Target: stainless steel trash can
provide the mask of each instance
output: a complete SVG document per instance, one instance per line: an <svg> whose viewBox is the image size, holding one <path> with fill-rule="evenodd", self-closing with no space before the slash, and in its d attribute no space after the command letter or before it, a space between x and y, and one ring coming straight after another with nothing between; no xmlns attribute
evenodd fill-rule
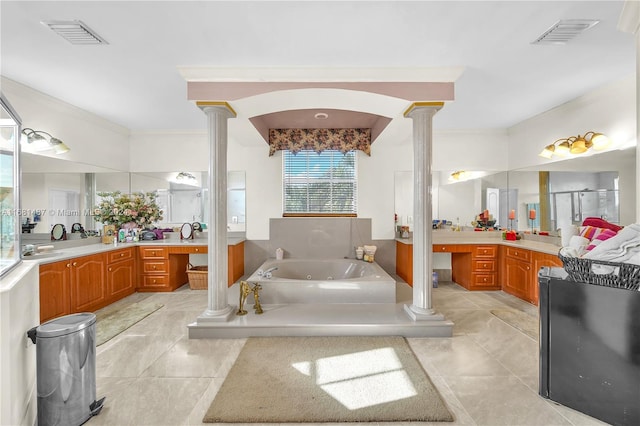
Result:
<svg viewBox="0 0 640 426"><path fill-rule="evenodd" d="M28 335L36 345L38 426L59 425L82 425L92 416L96 415L100 412L104 398L96 402L96 355L95 332L96 316L92 313L79 313L65 316L51 320L29 330Z"/></svg>

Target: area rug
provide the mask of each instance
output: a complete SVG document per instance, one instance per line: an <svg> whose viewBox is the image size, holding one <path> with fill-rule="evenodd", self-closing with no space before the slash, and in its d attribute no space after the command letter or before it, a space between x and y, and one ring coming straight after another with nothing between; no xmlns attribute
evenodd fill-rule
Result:
<svg viewBox="0 0 640 426"><path fill-rule="evenodd" d="M454 420L438 392L403 337L257 337L248 339L203 419L203 423L310 423L333 422L391 422L398 421L449 422Z"/></svg>
<svg viewBox="0 0 640 426"><path fill-rule="evenodd" d="M132 326L165 305L154 303L133 303L120 309L108 313L104 315L96 313L96 346L100 346Z"/></svg>
<svg viewBox="0 0 640 426"><path fill-rule="evenodd" d="M523 312L509 309L495 309L490 311L492 314L511 326L521 331L534 339L538 339L539 331L539 326L538 319Z"/></svg>

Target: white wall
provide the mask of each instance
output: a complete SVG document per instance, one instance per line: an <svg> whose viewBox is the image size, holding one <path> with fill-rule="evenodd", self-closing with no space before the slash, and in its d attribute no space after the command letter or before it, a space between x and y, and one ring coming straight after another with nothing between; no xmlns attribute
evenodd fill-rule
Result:
<svg viewBox="0 0 640 426"><path fill-rule="evenodd" d="M44 131L51 134L61 140L70 147L70 151L61 155L46 154L52 156L69 161L95 165L117 170L127 170L129 162L129 131L124 128L95 115L42 93L2 76L1 81L3 92L22 120L22 127Z"/></svg>
<svg viewBox="0 0 640 426"><path fill-rule="evenodd" d="M617 144L626 144L636 141L636 97L635 76L631 76L601 87L578 98L522 122L508 129L508 169L511 170L543 164L548 164L551 160L544 159L538 155L546 145L553 143L557 139L584 134L588 131L594 131L606 134Z"/></svg>
<svg viewBox="0 0 640 426"><path fill-rule="evenodd" d="M0 287L0 393L0 425L35 425L37 409L36 402L36 348L26 336L28 330L40 324L39 319L39 267L30 262L24 262L3 278Z"/></svg>

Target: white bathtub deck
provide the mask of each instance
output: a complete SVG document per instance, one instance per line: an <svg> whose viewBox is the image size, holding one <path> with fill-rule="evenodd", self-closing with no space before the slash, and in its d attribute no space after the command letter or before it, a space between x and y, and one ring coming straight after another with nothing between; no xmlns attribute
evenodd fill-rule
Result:
<svg viewBox="0 0 640 426"><path fill-rule="evenodd" d="M263 305L264 313L257 316L253 310L253 299L246 305L247 315L243 316L232 315L228 322L193 323L189 325L189 338L238 338L256 336L363 336L396 335L408 337L452 337L453 322L436 315L433 320L423 321L413 321L404 310L407 297L398 297L399 303L309 304ZM399 291L405 293L412 290L405 284L399 283ZM230 303L237 309L238 300Z"/></svg>

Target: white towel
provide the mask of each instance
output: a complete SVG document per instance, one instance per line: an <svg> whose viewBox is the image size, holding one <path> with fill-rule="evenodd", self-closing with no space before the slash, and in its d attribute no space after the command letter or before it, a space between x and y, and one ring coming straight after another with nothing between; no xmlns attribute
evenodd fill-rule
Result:
<svg viewBox="0 0 640 426"><path fill-rule="evenodd" d="M569 226L562 227L560 230L561 241L561 245L564 246L569 246L570 244L571 237L579 235L578 227L577 227L573 225L569 225Z"/></svg>
<svg viewBox="0 0 640 426"><path fill-rule="evenodd" d="M569 246L577 251L577 256L579 257L583 255L586 251L586 247L589 245L590 241L586 238L578 235L575 235L570 238L569 242Z"/></svg>
<svg viewBox="0 0 640 426"><path fill-rule="evenodd" d="M640 264L640 224L633 224L624 228L615 236L602 242L585 255L584 258L596 260L600 260L614 262L631 263Z"/></svg>

